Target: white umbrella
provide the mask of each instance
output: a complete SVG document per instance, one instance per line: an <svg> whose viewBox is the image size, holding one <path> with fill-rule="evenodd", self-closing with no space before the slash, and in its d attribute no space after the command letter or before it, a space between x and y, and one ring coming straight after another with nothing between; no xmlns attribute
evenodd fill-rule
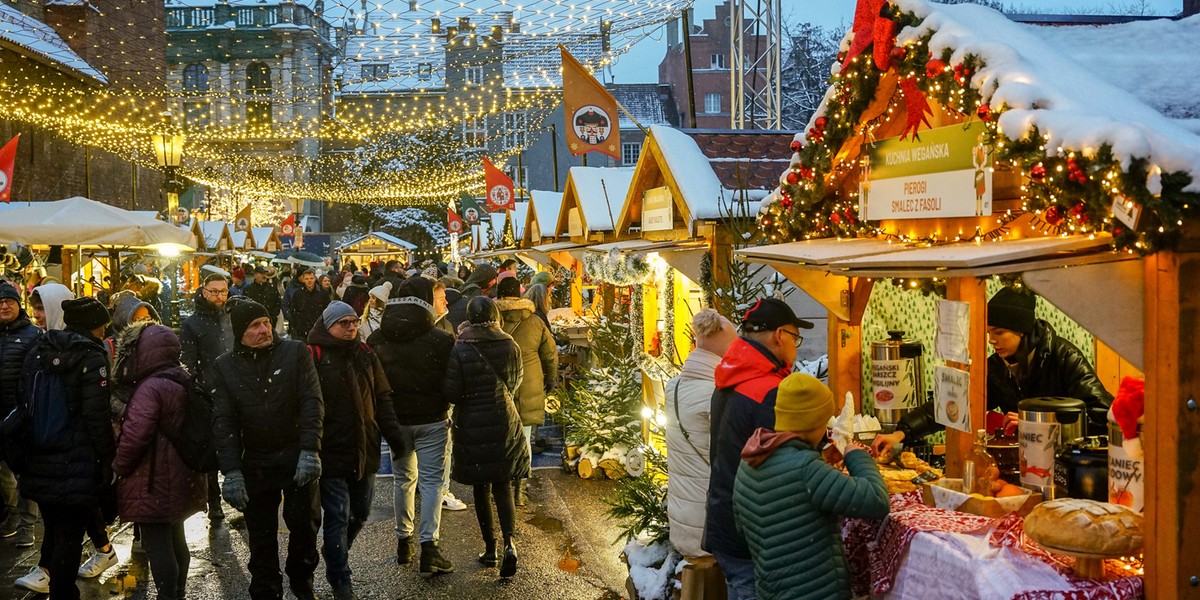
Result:
<svg viewBox="0 0 1200 600"><path fill-rule="evenodd" d="M37 245L93 246L118 247L144 247L160 245L186 246L189 250L195 247L191 232L155 218L147 211L129 211L82 197L74 197L69 199L47 202L37 202L5 210L0 221L0 241Z"/></svg>

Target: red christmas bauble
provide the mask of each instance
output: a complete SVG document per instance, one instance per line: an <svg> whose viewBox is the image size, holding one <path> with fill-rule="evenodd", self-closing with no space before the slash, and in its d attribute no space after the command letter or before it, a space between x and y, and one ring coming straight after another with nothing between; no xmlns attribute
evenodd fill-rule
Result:
<svg viewBox="0 0 1200 600"><path fill-rule="evenodd" d="M1046 176L1046 168L1043 163L1038 163L1031 168L1029 174L1031 179L1036 182L1043 182Z"/></svg>
<svg viewBox="0 0 1200 600"><path fill-rule="evenodd" d="M835 213L831 213L829 218L831 223L835 225L839 225L841 221L841 217L838 213L834 212Z"/></svg>
<svg viewBox="0 0 1200 600"><path fill-rule="evenodd" d="M793 185L797 184L800 179L800 175L796 170L792 170L787 173L786 178L787 183Z"/></svg>
<svg viewBox="0 0 1200 600"><path fill-rule="evenodd" d="M932 59L926 63L926 71L927 77L932 78L936 77L942 73L945 69L945 63L939 59Z"/></svg>
<svg viewBox="0 0 1200 600"><path fill-rule="evenodd" d="M846 220L851 223L856 222L857 219L854 212L852 208L848 208L843 211L843 215Z"/></svg>
<svg viewBox="0 0 1200 600"><path fill-rule="evenodd" d="M816 118L814 122L814 127L818 130L823 131L827 125L827 121L826 117L822 116Z"/></svg>
<svg viewBox="0 0 1200 600"><path fill-rule="evenodd" d="M898 61L902 60L906 57L907 53L907 48L903 46L897 46L892 49L890 53L892 58Z"/></svg>
<svg viewBox="0 0 1200 600"><path fill-rule="evenodd" d="M991 116L990 107L986 104L984 104L979 107L977 111L977 115L981 120L986 121L990 121Z"/></svg>
<svg viewBox="0 0 1200 600"><path fill-rule="evenodd" d="M1063 216L1059 207L1057 205L1048 207L1044 214L1044 219L1052 225L1057 225L1062 222Z"/></svg>
<svg viewBox="0 0 1200 600"><path fill-rule="evenodd" d="M794 201L788 196L783 196L780 202L781 206L786 210L790 210L792 208Z"/></svg>
<svg viewBox="0 0 1200 600"><path fill-rule="evenodd" d="M1088 218L1087 214L1086 214L1084 205L1081 203L1072 206L1068 211L1071 216L1076 222L1081 224L1087 222Z"/></svg>
<svg viewBox="0 0 1200 600"><path fill-rule="evenodd" d="M812 180L814 177L814 169L810 167L804 166L799 167L799 174L803 179Z"/></svg>
<svg viewBox="0 0 1200 600"><path fill-rule="evenodd" d="M803 145L799 140L793 140L790 145L790 149L794 152L798 152L802 149Z"/></svg>

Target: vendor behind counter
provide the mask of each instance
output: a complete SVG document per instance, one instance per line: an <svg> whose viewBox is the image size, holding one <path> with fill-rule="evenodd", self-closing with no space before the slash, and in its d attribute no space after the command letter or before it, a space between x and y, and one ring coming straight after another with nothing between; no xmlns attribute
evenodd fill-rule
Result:
<svg viewBox="0 0 1200 600"><path fill-rule="evenodd" d="M988 340L994 351L987 361L987 408L1005 413L1005 428L1018 421L1017 405L1023 399L1041 397L1069 397L1083 400L1089 409L1091 431L1104 431L1104 415L1114 398L1102 385L1094 370L1077 347L1067 340L1057 335L1050 324L1035 317L1035 295L1005 287L998 291L987 304ZM935 421L933 403L928 403L909 413L901 419L894 433L877 436L873 448L882 453L888 452L895 443L908 439L920 438L940 430L942 426Z"/></svg>

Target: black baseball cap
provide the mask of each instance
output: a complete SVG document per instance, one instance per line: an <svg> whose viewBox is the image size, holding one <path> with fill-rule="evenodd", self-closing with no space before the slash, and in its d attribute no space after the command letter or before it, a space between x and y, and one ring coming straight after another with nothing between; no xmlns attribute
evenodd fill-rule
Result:
<svg viewBox="0 0 1200 600"><path fill-rule="evenodd" d="M789 324L795 325L797 328L810 329L814 327L813 323L797 317L791 307L783 301L776 298L764 298L759 300L745 312L742 321L742 329L747 332L759 332L772 331Z"/></svg>
<svg viewBox="0 0 1200 600"><path fill-rule="evenodd" d="M268 274L268 270L263 266L262 265L258 265L254 268L253 272L256 273Z"/></svg>

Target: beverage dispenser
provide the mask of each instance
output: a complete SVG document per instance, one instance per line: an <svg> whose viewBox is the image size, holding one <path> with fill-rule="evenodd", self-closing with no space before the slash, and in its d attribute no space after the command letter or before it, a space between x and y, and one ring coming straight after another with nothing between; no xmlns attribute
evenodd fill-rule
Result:
<svg viewBox="0 0 1200 600"><path fill-rule="evenodd" d="M894 431L901 418L910 411L926 401L924 378L923 347L919 341L904 339L904 331L888 331L889 338L871 343L872 364L871 369L872 395L875 412L885 434Z"/></svg>
<svg viewBox="0 0 1200 600"><path fill-rule="evenodd" d="M1056 457L1064 447L1079 440L1086 436L1087 409L1085 403L1079 399L1055 397L1022 399L1018 405L1018 435L1020 451L1019 462L1020 481L1022 486L1042 493L1046 500L1062 497L1066 492L1056 494L1055 480Z"/></svg>

